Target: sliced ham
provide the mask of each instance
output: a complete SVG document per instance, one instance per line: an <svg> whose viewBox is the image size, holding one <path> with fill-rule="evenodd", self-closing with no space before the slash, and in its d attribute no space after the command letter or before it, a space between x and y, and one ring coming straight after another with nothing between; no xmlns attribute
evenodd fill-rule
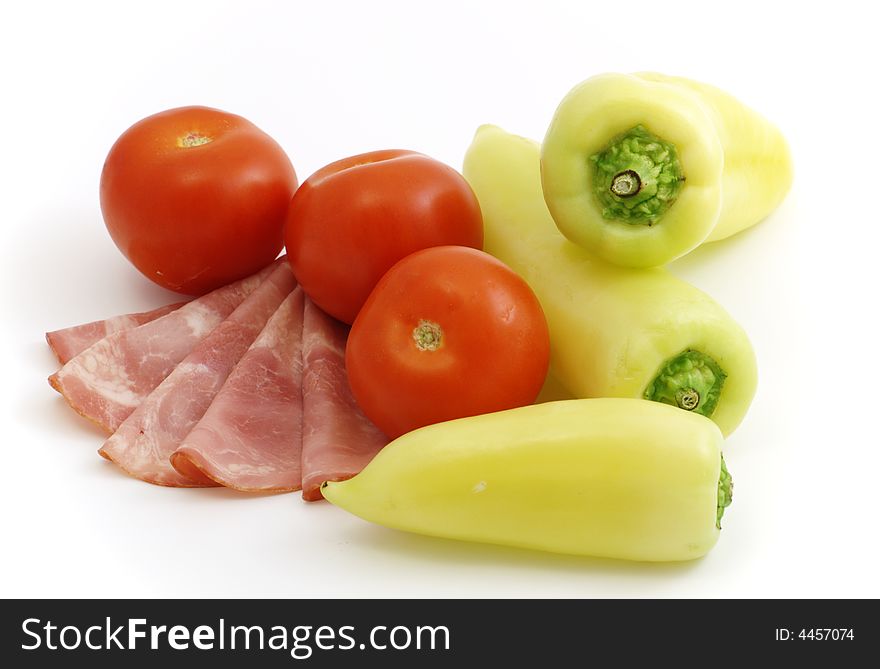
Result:
<svg viewBox="0 0 880 669"><path fill-rule="evenodd" d="M292 491L301 489L302 369L301 351L304 298L301 288L297 288L286 298L230 375L199 422L186 437L171 458L172 465L184 476L207 485L219 484L242 491Z"/></svg>
<svg viewBox="0 0 880 669"><path fill-rule="evenodd" d="M323 312L306 298L304 313L303 340L303 386L302 475L303 499L310 501L322 499L320 487L324 481L338 481L350 478L359 473L389 441L362 413L351 392L344 364L344 351L349 328Z"/></svg>
<svg viewBox="0 0 880 669"><path fill-rule="evenodd" d="M113 433L153 389L157 387L186 356L259 286L280 261L275 262L256 275L218 289L144 325L114 333L100 340L74 357L49 379L50 384L61 394L74 410L98 425L108 433Z"/></svg>
<svg viewBox="0 0 880 669"><path fill-rule="evenodd" d="M102 320L95 321L46 333L46 339L51 349L62 365L106 336L151 322L183 306L187 302L179 302L160 307L150 311L121 315Z"/></svg>
<svg viewBox="0 0 880 669"><path fill-rule="evenodd" d="M288 262L282 262L275 265L270 275L241 304L180 362L125 420L100 449L100 454L114 462L132 476L155 484L179 487L201 487L218 484L201 477L198 481L183 475L172 467L170 457L182 441L203 416L235 365L243 356L272 315L296 284Z"/></svg>

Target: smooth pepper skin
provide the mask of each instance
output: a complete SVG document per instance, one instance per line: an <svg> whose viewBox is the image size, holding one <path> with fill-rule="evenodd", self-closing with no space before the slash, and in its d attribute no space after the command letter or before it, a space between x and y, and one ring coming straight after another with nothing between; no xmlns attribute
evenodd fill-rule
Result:
<svg viewBox="0 0 880 669"><path fill-rule="evenodd" d="M324 484L322 491L328 501L371 522L422 534L570 554L642 561L682 561L701 557L713 547L719 535L717 524L722 435L710 420L666 405L644 400L606 398L552 402L436 424L410 432L387 445L361 473L346 482Z"/></svg>
<svg viewBox="0 0 880 669"><path fill-rule="evenodd" d="M766 119L725 92L707 84L655 73L599 75L583 82L570 91L558 107L544 139L541 156L544 197L562 234L608 262L628 267L650 267L664 265L706 241L723 239L761 221L780 204L792 184L792 163L789 149L782 133ZM658 213L647 205L641 217L619 216L643 195L618 197L607 193L607 173L597 172L597 165L605 165L611 148L637 127L671 146L666 162L680 168L681 178L674 199ZM646 172L653 163L632 159L632 169L651 179ZM657 145L648 145L655 150L649 157L656 159ZM621 158L621 171L628 166Z"/></svg>
<svg viewBox="0 0 880 669"><path fill-rule="evenodd" d="M709 296L661 268L629 269L606 263L565 238L555 226L542 195L538 144L493 126L481 126L465 156L463 173L477 195L484 217L484 249L518 272L536 293L547 317L551 341L551 373L572 396L578 398L614 397L643 399L657 377L688 350L710 357L725 376L710 417L727 437L741 422L756 392L757 372L754 352L745 332L722 307Z"/></svg>

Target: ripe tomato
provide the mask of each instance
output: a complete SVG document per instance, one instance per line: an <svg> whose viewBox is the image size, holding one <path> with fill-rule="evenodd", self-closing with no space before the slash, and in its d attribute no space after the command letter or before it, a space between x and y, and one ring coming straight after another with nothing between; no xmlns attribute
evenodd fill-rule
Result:
<svg viewBox="0 0 880 669"><path fill-rule="evenodd" d="M311 299L326 312L347 323L352 323L376 283L393 264L413 252L428 247L453 244L481 248L483 239L482 216L475 195L463 177L449 166L421 154L402 150L386 150L357 155L327 165L308 178L297 191L291 202L285 233L287 253L297 279Z"/></svg>
<svg viewBox="0 0 880 669"><path fill-rule="evenodd" d="M428 424L532 404L543 385L549 364L549 334L542 308L528 284L502 262L479 250L447 245L416 252L394 265L376 286L352 326L346 350L346 364L352 391L366 416L391 438Z"/></svg>
<svg viewBox="0 0 880 669"><path fill-rule="evenodd" d="M189 294L200 294L258 271L274 259L282 248L285 213L298 182L294 169L282 148L271 138L243 117L204 107L183 107L162 112L141 120L123 133L111 148L101 175L100 200L105 223L115 244L143 275L167 289Z"/></svg>

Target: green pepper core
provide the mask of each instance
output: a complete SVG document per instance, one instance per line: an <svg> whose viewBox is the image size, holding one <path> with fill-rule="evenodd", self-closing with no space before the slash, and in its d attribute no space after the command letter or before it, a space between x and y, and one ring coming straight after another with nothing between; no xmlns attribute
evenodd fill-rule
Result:
<svg viewBox="0 0 880 669"><path fill-rule="evenodd" d="M595 167L594 180L594 193L601 207L604 218L634 224L651 226L658 221L674 202L680 191L685 178L674 145L652 134L641 125L637 125L611 141L604 150L590 157Z"/></svg>
<svg viewBox="0 0 880 669"><path fill-rule="evenodd" d="M644 393L645 399L666 403L710 418L716 407L726 375L717 362L707 355L695 350L688 349L666 361L656 376L648 385Z"/></svg>
<svg viewBox="0 0 880 669"><path fill-rule="evenodd" d="M724 509L731 504L732 500L733 483L732 478L727 469L724 459L722 454L721 461L721 468L718 486L717 507L716 527L721 530L721 519L724 513Z"/></svg>

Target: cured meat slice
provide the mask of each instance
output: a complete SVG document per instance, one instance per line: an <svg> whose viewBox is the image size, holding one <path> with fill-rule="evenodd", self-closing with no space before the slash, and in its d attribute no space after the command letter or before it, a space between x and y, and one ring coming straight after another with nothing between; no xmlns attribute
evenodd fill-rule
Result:
<svg viewBox="0 0 880 669"><path fill-rule="evenodd" d="M301 489L302 371L301 353L304 295L301 288L296 288L278 308L250 348L234 369L201 419L171 457L171 464L184 476L207 485L219 484L242 491L292 491Z"/></svg>
<svg viewBox="0 0 880 669"><path fill-rule="evenodd" d="M133 476L155 484L179 487L201 487L218 484L203 479L196 481L181 474L171 466L170 458L182 440L203 416L235 365L240 360L281 303L296 285L288 262L276 264L270 276L176 366L172 371L125 420L98 452Z"/></svg>
<svg viewBox="0 0 880 669"><path fill-rule="evenodd" d="M304 313L303 342L303 421L302 446L303 500L312 501L323 499L319 488L323 482L345 480L359 473L388 442L388 438L362 413L351 392L344 364L344 351L349 328L323 312L307 298Z"/></svg>
<svg viewBox="0 0 880 669"><path fill-rule="evenodd" d="M209 293L164 316L143 325L107 336L73 358L49 379L49 383L61 394L74 410L98 425L109 434L114 432L144 399L174 368L188 354L261 284L275 266L275 262L257 274Z"/></svg>
<svg viewBox="0 0 880 669"><path fill-rule="evenodd" d="M121 315L103 320L99 320L46 333L47 343L62 365L103 338L116 332L133 328L155 320L183 306L187 302L180 302L160 307L150 311Z"/></svg>

